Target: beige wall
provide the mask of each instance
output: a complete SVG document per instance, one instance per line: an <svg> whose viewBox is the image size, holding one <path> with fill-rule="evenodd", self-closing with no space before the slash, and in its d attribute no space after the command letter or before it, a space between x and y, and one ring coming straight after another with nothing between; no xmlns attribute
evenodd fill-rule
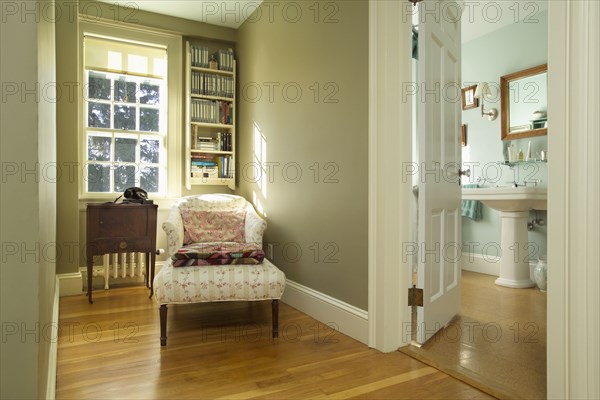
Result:
<svg viewBox="0 0 600 400"><path fill-rule="evenodd" d="M274 263L284 271L289 279L366 310L367 306L367 275L368 65L368 5L366 1L320 2L320 12L315 14L314 2L295 2L302 7L301 14L292 7L270 8L264 4L238 31L238 61L240 96L238 131L240 180L239 193L252 200L255 195L264 208L269 225L265 237L265 242L276 242ZM266 162L275 163L263 195L250 166L253 161L253 123L259 124L266 141ZM299 87L303 95L297 97Z"/></svg>
<svg viewBox="0 0 600 400"><path fill-rule="evenodd" d="M83 168L79 167L80 163L78 156L80 114L77 99L70 96L62 96L57 106L58 136L58 162L66 172L75 165L75 177L64 174L58 185L58 205L57 216L58 220L57 239L60 247L64 250L58 260L57 273L68 273L77 272L78 268L85 265L84 251L85 243L85 204L79 202L78 175L82 174ZM134 26L141 26L161 29L180 33L185 36L197 36L213 40L236 41L236 30L138 10L133 11L117 8L111 4L89 1L79 1L79 11L88 16L87 20L92 22L100 17L111 21L128 22ZM57 47L57 77L59 87L70 87L78 82L78 31L77 20L73 18L61 18L56 25ZM162 222L168 213L168 202L159 204L158 247L166 248L166 238L160 227ZM182 195L213 192L231 192L225 187L195 187L190 191L183 189ZM73 2L68 0L60 0L59 3L65 11L73 7Z"/></svg>
<svg viewBox="0 0 600 400"><path fill-rule="evenodd" d="M3 168L1 195L1 223L2 263L0 270L1 300L0 304L2 324L0 398L45 398L50 367L51 330L45 329L51 326L55 292L55 261L54 250L56 222L56 187L53 174L56 157L55 96L51 89L55 80L55 55L54 25L44 18L36 25L34 16L24 18L19 14L6 15L1 25L1 81L3 85L17 83L20 89L18 93L4 94L0 114L1 128L0 145ZM34 89L23 98L21 88ZM37 167L38 173L21 174L24 170L35 171ZM11 173L13 165L17 167L16 174Z"/></svg>

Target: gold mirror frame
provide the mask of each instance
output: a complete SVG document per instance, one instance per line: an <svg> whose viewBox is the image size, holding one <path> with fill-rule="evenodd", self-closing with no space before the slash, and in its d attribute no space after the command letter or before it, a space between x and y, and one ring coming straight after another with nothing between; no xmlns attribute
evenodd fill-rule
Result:
<svg viewBox="0 0 600 400"><path fill-rule="evenodd" d="M510 140L530 137L547 135L547 127L512 133L510 133L510 114L509 109L510 105L509 96L509 82L530 76L531 76L547 72L547 63L539 66L512 73L501 77L500 81L501 103L501 140Z"/></svg>

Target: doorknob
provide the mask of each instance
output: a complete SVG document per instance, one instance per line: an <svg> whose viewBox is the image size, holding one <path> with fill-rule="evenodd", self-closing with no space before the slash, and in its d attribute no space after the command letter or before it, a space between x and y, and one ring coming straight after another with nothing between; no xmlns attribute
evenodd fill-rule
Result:
<svg viewBox="0 0 600 400"><path fill-rule="evenodd" d="M459 167L458 169L458 173L459 177L458 181L458 185L461 186L461 181L460 177L463 176L470 177L471 173L470 169L462 170Z"/></svg>

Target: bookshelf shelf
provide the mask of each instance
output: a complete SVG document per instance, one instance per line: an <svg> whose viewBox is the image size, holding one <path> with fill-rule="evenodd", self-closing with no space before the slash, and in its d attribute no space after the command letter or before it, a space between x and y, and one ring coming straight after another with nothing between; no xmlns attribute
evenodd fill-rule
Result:
<svg viewBox="0 0 600 400"><path fill-rule="evenodd" d="M193 155L194 153L199 154L206 154L225 155L233 155L233 153L232 151L228 151L208 150L202 150L192 149L190 151Z"/></svg>
<svg viewBox="0 0 600 400"><path fill-rule="evenodd" d="M225 124L209 123L201 122L189 121L190 125L208 128L227 129L231 129L235 126L229 124Z"/></svg>
<svg viewBox="0 0 600 400"><path fill-rule="evenodd" d="M190 66L190 69L193 71L207 73L222 75L227 76L234 76L234 72L233 71L229 71L214 69L200 67Z"/></svg>
<svg viewBox="0 0 600 400"><path fill-rule="evenodd" d="M186 187L189 191L194 185L225 186L235 190L235 143L236 71L236 66L232 49L223 49L223 43L216 44L190 38L186 43L186 80L184 85L186 100L186 120L185 157ZM214 58L224 69L205 68Z"/></svg>
<svg viewBox="0 0 600 400"><path fill-rule="evenodd" d="M224 186L228 186L235 185L234 179L232 178L190 178L192 186L193 185L203 185Z"/></svg>
<svg viewBox="0 0 600 400"><path fill-rule="evenodd" d="M200 99L215 100L231 102L235 101L233 100L235 99L227 97L215 96L205 95L191 94L191 97L194 98Z"/></svg>

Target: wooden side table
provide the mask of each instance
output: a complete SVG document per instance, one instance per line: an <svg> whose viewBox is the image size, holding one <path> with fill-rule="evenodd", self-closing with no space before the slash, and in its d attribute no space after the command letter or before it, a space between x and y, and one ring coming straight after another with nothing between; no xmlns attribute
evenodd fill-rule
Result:
<svg viewBox="0 0 600 400"><path fill-rule="evenodd" d="M158 206L153 204L101 203L99 204L87 204L87 242L86 246L87 268L88 300L92 303L92 290L93 256L111 253L136 252L146 253L146 267L145 284L150 290L150 298L153 294L153 282L155 271L156 247L157 213Z"/></svg>

